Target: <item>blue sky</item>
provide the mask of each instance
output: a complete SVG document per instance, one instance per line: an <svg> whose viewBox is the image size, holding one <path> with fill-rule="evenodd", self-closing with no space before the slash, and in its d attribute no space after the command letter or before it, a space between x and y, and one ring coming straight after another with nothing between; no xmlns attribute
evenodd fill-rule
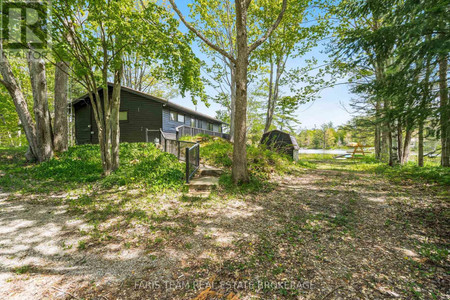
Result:
<svg viewBox="0 0 450 300"><path fill-rule="evenodd" d="M352 96L347 85L338 85L321 91L320 96L315 101L301 105L296 113L297 120L302 123L298 127L305 128L311 128L318 127L324 123L332 122L335 126L343 124L350 120L351 116L346 110L350 111L349 104ZM323 43L312 50L308 57L301 57L288 61L287 65L291 67L296 67L304 65L305 58L312 57L318 58L318 65L322 64L327 57L323 52L326 49ZM215 103L210 103L210 107L206 107L204 103L199 102L197 106L197 110L208 114L215 117L217 110L221 109L221 106ZM196 109L189 96L183 97L179 96L170 100L176 103L191 108ZM180 0L176 0L177 6L189 21L188 15L189 13L187 5L192 1ZM208 61L207 57L203 54L197 45L194 45L193 50L200 59ZM207 93L211 94L216 93L214 89L208 88ZM180 29L185 32L187 30L184 24L180 24ZM289 90L281 91L285 95L289 95Z"/></svg>

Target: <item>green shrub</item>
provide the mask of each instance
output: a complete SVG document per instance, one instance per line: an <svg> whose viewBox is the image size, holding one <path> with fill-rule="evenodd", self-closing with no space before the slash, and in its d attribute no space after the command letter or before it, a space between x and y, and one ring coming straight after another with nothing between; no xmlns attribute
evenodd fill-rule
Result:
<svg viewBox="0 0 450 300"><path fill-rule="evenodd" d="M115 185L123 185L138 184L146 187L151 190L155 191L178 188L183 185L184 174L185 170L184 163L180 163L174 155L167 153L163 153L152 144L123 144L121 147L120 157L124 158L121 162L120 169L102 180L103 185L107 187Z"/></svg>
<svg viewBox="0 0 450 300"><path fill-rule="evenodd" d="M152 191L157 191L165 189L175 189L181 187L184 182L184 163L180 163L174 155L162 152L150 143L121 143L120 148L120 168L109 176L103 178L100 151L98 145L83 145L72 147L67 151L47 162L39 164L28 164L23 160L18 159L13 161L3 159L3 155L11 157L3 152L0 158L0 170L5 170L9 176L0 177L0 183L7 188L35 191L44 187L48 189L63 189L85 183L98 183L105 187L129 185L145 186ZM19 154L23 157L24 151Z"/></svg>
<svg viewBox="0 0 450 300"><path fill-rule="evenodd" d="M248 168L251 176L265 180L269 178L271 174L279 174L290 173L298 171L300 166L312 168L316 165L305 161L294 162L292 158L287 155L272 151L263 146L247 145L247 152ZM200 158L207 164L227 168L232 167L232 158L233 146L230 142L220 138L211 138L202 140L200 148Z"/></svg>
<svg viewBox="0 0 450 300"><path fill-rule="evenodd" d="M63 153L49 161L35 166L32 173L35 179L52 179L56 181L81 183L98 181L101 177L102 171L100 152L98 145L80 145L82 146L71 147L68 151Z"/></svg>
<svg viewBox="0 0 450 300"><path fill-rule="evenodd" d="M214 165L220 167L232 167L232 157L233 145L229 142L225 140L221 139L211 140L210 141L201 143L200 150L200 155L201 159L205 161L208 164Z"/></svg>

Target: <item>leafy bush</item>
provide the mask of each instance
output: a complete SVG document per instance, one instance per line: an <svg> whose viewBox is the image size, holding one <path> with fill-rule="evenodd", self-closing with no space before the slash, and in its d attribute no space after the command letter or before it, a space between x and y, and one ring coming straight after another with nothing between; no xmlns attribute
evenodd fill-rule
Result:
<svg viewBox="0 0 450 300"><path fill-rule="evenodd" d="M151 190L155 191L178 188L183 185L184 173L184 164L179 162L177 158L173 155L168 153L164 153L159 150L152 144L131 144L123 143L120 148L121 166L118 170L109 176L104 178L102 182L104 186L137 184L146 187Z"/></svg>
<svg viewBox="0 0 450 300"><path fill-rule="evenodd" d="M28 166L24 160L19 160L13 164L1 160L1 168L7 171L9 176L0 177L0 182L7 188L13 189L34 190L43 188L48 189L66 188L85 183L97 183L105 187L131 185L145 186L148 190L155 191L178 188L183 185L184 171L184 164L179 162L174 155L162 152L150 143L121 143L120 148L120 168L108 177L103 177L99 145L83 145L72 147L67 151L47 162ZM57 186L53 183L62 183ZM19 153L23 156L23 152Z"/></svg>
<svg viewBox="0 0 450 300"><path fill-rule="evenodd" d="M220 167L232 167L232 155L233 147L231 143L223 139L217 139L215 140L207 140L201 143L200 150L200 155L201 159L205 161L208 164L214 165Z"/></svg>
<svg viewBox="0 0 450 300"><path fill-rule="evenodd" d="M68 151L63 153L49 161L35 166L32 170L32 174L35 179L52 179L56 181L68 181L80 183L91 182L97 181L101 178L102 172L101 160L99 147L96 145L80 145L82 146L71 147Z"/></svg>
<svg viewBox="0 0 450 300"><path fill-rule="evenodd" d="M254 176L265 180L269 178L271 174L275 173L280 174L296 172L300 166L313 168L314 164L302 161L294 162L292 158L287 155L278 153L270 150L263 146L247 145L247 152L248 168L251 176ZM232 158L233 146L230 142L220 138L215 137L203 138L200 149L200 156L203 161L208 164L220 167L230 168L232 165Z"/></svg>

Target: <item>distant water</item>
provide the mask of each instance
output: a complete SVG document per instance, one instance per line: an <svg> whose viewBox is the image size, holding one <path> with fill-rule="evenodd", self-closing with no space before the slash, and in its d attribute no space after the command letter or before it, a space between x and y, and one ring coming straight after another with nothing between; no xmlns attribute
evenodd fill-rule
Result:
<svg viewBox="0 0 450 300"><path fill-rule="evenodd" d="M299 154L334 154L332 155L346 154L348 150L338 149L329 150L319 149L299 149Z"/></svg>

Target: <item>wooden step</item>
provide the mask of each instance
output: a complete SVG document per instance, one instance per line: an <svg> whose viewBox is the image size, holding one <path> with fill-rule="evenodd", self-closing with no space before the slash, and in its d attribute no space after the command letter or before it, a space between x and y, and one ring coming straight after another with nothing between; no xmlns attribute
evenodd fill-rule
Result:
<svg viewBox="0 0 450 300"><path fill-rule="evenodd" d="M204 177L195 178L190 181L188 185L190 191L202 191L209 190L209 191L216 187L217 187L219 179L218 177L210 176L202 176Z"/></svg>

